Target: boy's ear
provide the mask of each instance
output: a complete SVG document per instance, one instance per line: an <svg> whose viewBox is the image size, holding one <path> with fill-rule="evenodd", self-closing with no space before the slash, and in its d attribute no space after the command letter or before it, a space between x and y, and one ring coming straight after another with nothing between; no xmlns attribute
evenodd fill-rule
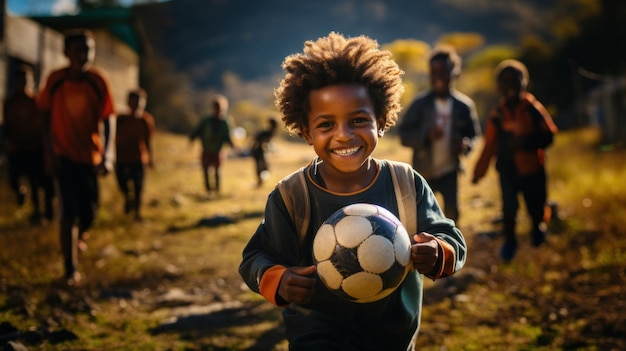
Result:
<svg viewBox="0 0 626 351"><path fill-rule="evenodd" d="M310 129L306 126L301 126L300 129L302 138L303 138L307 141L308 145L313 145L313 141L311 136L310 133Z"/></svg>
<svg viewBox="0 0 626 351"><path fill-rule="evenodd" d="M377 123L377 133L379 138L381 138L383 137L385 132L385 128L386 120L383 119L383 120L378 119L376 125Z"/></svg>

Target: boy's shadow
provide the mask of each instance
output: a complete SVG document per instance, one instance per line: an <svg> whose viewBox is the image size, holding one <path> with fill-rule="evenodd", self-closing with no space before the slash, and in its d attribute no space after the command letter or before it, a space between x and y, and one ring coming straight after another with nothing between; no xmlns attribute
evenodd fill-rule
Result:
<svg viewBox="0 0 626 351"><path fill-rule="evenodd" d="M273 319L277 322L281 320L280 312L276 309L264 309L265 302L247 302L245 303L236 303L231 306L225 304L224 308L202 313L190 313L186 315L175 317L158 326L153 328L149 331L152 335L156 335L166 333L177 333L185 336L186 338L197 339L213 335L220 336L224 336L224 329L251 326ZM281 327L271 328L257 337L253 345L249 346L245 350L251 351L256 350L269 350L282 341L285 337L284 329ZM213 346L210 343L203 346Z"/></svg>
<svg viewBox="0 0 626 351"><path fill-rule="evenodd" d="M167 228L167 233L177 233L183 231L190 230L202 227L217 227L219 226L233 224L241 220L249 219L254 218L260 218L264 215L263 211L258 211L254 212L251 212L239 214L234 216L220 215L216 215L209 217L204 217L198 220L197 222L186 225L178 226L172 225Z"/></svg>

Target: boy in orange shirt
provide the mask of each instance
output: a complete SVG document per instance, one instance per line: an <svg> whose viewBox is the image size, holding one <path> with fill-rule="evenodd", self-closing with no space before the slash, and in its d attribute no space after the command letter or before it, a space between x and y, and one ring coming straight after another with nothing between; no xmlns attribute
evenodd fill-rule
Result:
<svg viewBox="0 0 626 351"><path fill-rule="evenodd" d="M50 74L43 89L37 98L37 106L46 113L47 142L53 170L59 184L61 213L60 226L61 247L64 257L65 276L69 285L77 284L82 278L77 269L78 248L85 249L84 241L87 237L87 231L93 224L97 210L99 193L97 174L107 174L105 155L108 144L109 128L108 119L114 112L113 100L108 81L103 73L92 66L95 53L95 43L92 33L86 30L72 30L65 35L64 46L64 54L69 60L69 66L55 71ZM102 122L104 126L104 144L101 139L99 129Z"/></svg>
<svg viewBox="0 0 626 351"><path fill-rule="evenodd" d="M552 142L557 129L545 107L527 90L529 75L526 67L522 62L515 60L504 60L496 68L496 79L501 98L499 104L492 109L486 124L484 148L474 170L473 183L477 183L485 174L492 158L496 157L496 168L499 173L502 201L504 242L500 252L501 260L508 262L513 259L518 247L515 231L517 211L519 207L518 194L522 192L527 210L532 220L531 243L534 247L540 246L545 240L546 232L544 218L544 212L547 196L545 161L545 150Z"/></svg>
<svg viewBox="0 0 626 351"><path fill-rule="evenodd" d="M124 212L128 213L133 209L135 213L135 220L140 221L142 218L140 213L141 197L143 189L145 170L145 164L153 168L151 141L155 128L153 116L145 110L146 100L146 92L141 88L128 93L128 102L129 112L118 116L116 124L116 150L117 154L115 171L119 187L125 198ZM128 184L132 182L132 195Z"/></svg>

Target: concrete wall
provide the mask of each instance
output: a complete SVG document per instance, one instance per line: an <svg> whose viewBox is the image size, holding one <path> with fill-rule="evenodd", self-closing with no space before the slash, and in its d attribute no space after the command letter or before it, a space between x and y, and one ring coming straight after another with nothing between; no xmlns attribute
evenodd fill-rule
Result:
<svg viewBox="0 0 626 351"><path fill-rule="evenodd" d="M106 73L110 81L116 106L116 111L124 110L126 106L126 99L128 91L132 89L136 89L139 85L139 56L127 45L104 30L93 30L96 43L96 55L94 65Z"/></svg>
<svg viewBox="0 0 626 351"><path fill-rule="evenodd" d="M51 71L65 66L69 63L63 53L63 34L43 26L27 18L17 17L6 15L5 20L4 37L0 45L0 100L4 101L12 82L10 73L17 63L24 63L33 67L35 72L35 87L42 85ZM137 88L139 83L139 55L127 45L104 29L91 29L94 33L96 44L96 52L94 65L104 71L108 76L113 92L115 104L118 111L124 111L126 104L126 96L129 90ZM0 108L0 125L4 119Z"/></svg>

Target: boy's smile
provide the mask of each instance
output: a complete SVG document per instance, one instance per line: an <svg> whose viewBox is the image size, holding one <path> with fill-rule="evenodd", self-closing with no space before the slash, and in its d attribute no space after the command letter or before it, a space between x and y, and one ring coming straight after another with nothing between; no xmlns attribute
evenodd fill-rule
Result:
<svg viewBox="0 0 626 351"><path fill-rule="evenodd" d="M368 185L371 178L366 163L377 145L378 140L377 123L373 104L365 87L361 85L347 84L328 86L311 92L309 97L310 109L308 116L308 126L302 127L304 139L314 148L316 153L323 162L320 166L320 172L328 186L333 182L326 178L347 181L354 185Z"/></svg>

